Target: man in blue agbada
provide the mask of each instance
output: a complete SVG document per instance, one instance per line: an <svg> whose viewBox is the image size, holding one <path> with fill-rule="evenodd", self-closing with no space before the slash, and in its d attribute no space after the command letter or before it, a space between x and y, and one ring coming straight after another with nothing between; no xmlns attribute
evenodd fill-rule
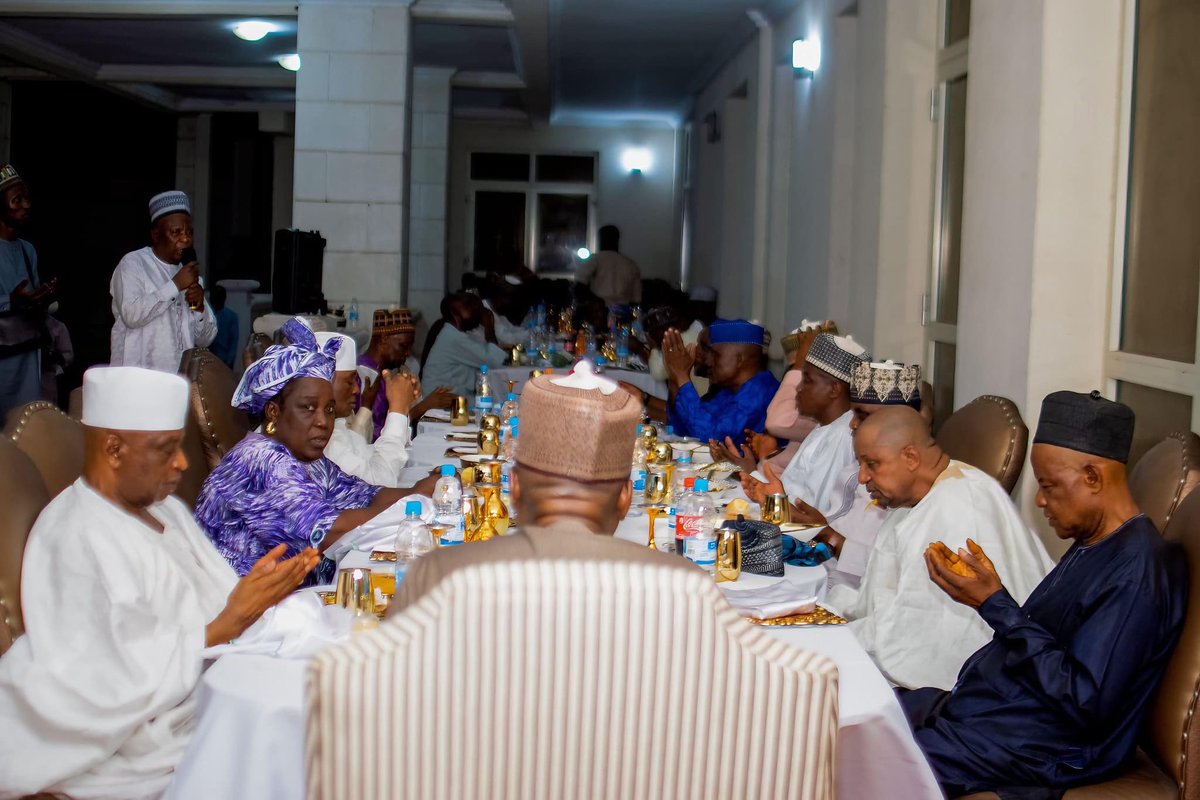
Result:
<svg viewBox="0 0 1200 800"><path fill-rule="evenodd" d="M1091 395L1057 391L1044 399L1031 462L1038 484L1037 503L1058 535L1075 543L1021 607L1007 593L989 559L972 541L956 554L935 543L925 555L931 579L953 599L976 609L994 631L994 638L966 662L951 692L927 688L902 693L900 698L919 742L949 797L980 791L995 791L1003 798L1058 798L1070 787L1103 781L1116 775L1133 756L1144 717L1183 627L1187 592L1186 565L1178 551L1166 543L1131 498L1125 468L1135 420L1129 407Z"/></svg>
<svg viewBox="0 0 1200 800"><path fill-rule="evenodd" d="M764 363L765 331L761 326L742 320L714 322L709 329L713 353L710 371L710 392L702 399L690 379L694 357L684 346L678 332L670 331L664 337L664 359L669 375L669 419L678 434L697 438L703 441L715 440L722 443L728 437L739 445L745 440L745 431L763 432L765 426L767 409L780 384Z"/></svg>

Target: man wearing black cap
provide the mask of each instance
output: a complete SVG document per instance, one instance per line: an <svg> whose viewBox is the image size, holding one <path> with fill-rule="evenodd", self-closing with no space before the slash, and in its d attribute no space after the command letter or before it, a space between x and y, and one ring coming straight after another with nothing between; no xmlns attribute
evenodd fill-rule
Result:
<svg viewBox="0 0 1200 800"><path fill-rule="evenodd" d="M1130 495L1125 467L1135 422L1130 408L1092 394L1057 392L1045 397L1032 452L1032 466L1039 485L1037 503L1058 535L1075 543L1021 607L1010 597L985 553L972 542L956 554L934 544L925 555L930 578L954 600L976 609L994 631L994 639L970 657L951 693L922 688L900 696L917 739L950 797L989 789L1003 797L1059 797L1064 789L1112 777L1134 752L1148 705L1178 639L1184 619L1187 585L1182 559L1175 556Z"/></svg>

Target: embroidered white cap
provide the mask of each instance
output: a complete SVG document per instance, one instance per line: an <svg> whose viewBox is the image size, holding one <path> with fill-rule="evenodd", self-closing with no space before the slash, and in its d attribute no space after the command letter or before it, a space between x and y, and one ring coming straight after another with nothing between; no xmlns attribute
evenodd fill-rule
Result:
<svg viewBox="0 0 1200 800"><path fill-rule="evenodd" d="M322 350L329 341L336 339L341 341L341 345L337 351L335 369L337 371L355 371L357 367L357 349L355 341L349 336L341 333L319 331L315 333L318 344Z"/></svg>
<svg viewBox="0 0 1200 800"><path fill-rule="evenodd" d="M171 431L183 429L187 419L189 387L188 381L179 375L136 367L122 366L88 368L83 377L83 403L82 424L89 427L131 431Z"/></svg>

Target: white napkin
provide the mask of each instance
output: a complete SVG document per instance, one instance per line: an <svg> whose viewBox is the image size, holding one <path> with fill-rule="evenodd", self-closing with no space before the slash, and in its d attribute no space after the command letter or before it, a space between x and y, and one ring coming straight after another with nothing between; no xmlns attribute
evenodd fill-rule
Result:
<svg viewBox="0 0 1200 800"><path fill-rule="evenodd" d="M326 551L326 557L339 562L350 550L362 550L369 551L377 549L393 549L397 526L405 519L406 502L413 501L421 502L421 519L427 524L433 524L435 517L435 510L431 498L416 494L412 494L401 499L368 521L346 533Z"/></svg>
<svg viewBox="0 0 1200 800"><path fill-rule="evenodd" d="M793 584L784 578L770 585L756 589L733 589L721 586L727 600L743 616L759 619L772 619L778 617L811 612L815 610L817 599L814 595L803 593Z"/></svg>
<svg viewBox="0 0 1200 800"><path fill-rule="evenodd" d="M325 604L319 595L311 591L303 591L292 595L265 612L263 616L240 637L229 643L207 648L201 651L202 657L212 659L228 653L260 654L286 658L308 658L327 647L350 636L353 617L351 612L339 606Z"/></svg>
<svg viewBox="0 0 1200 800"><path fill-rule="evenodd" d="M430 409L423 414L423 419L431 421L447 422L451 422L451 412L446 409Z"/></svg>

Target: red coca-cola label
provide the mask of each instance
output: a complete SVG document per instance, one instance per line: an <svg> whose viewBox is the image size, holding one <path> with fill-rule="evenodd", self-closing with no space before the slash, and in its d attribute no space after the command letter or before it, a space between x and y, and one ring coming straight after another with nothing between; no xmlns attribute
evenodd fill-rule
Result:
<svg viewBox="0 0 1200 800"><path fill-rule="evenodd" d="M695 536L702 532L704 525L704 517L701 515L677 515L676 530L676 538L682 538Z"/></svg>

